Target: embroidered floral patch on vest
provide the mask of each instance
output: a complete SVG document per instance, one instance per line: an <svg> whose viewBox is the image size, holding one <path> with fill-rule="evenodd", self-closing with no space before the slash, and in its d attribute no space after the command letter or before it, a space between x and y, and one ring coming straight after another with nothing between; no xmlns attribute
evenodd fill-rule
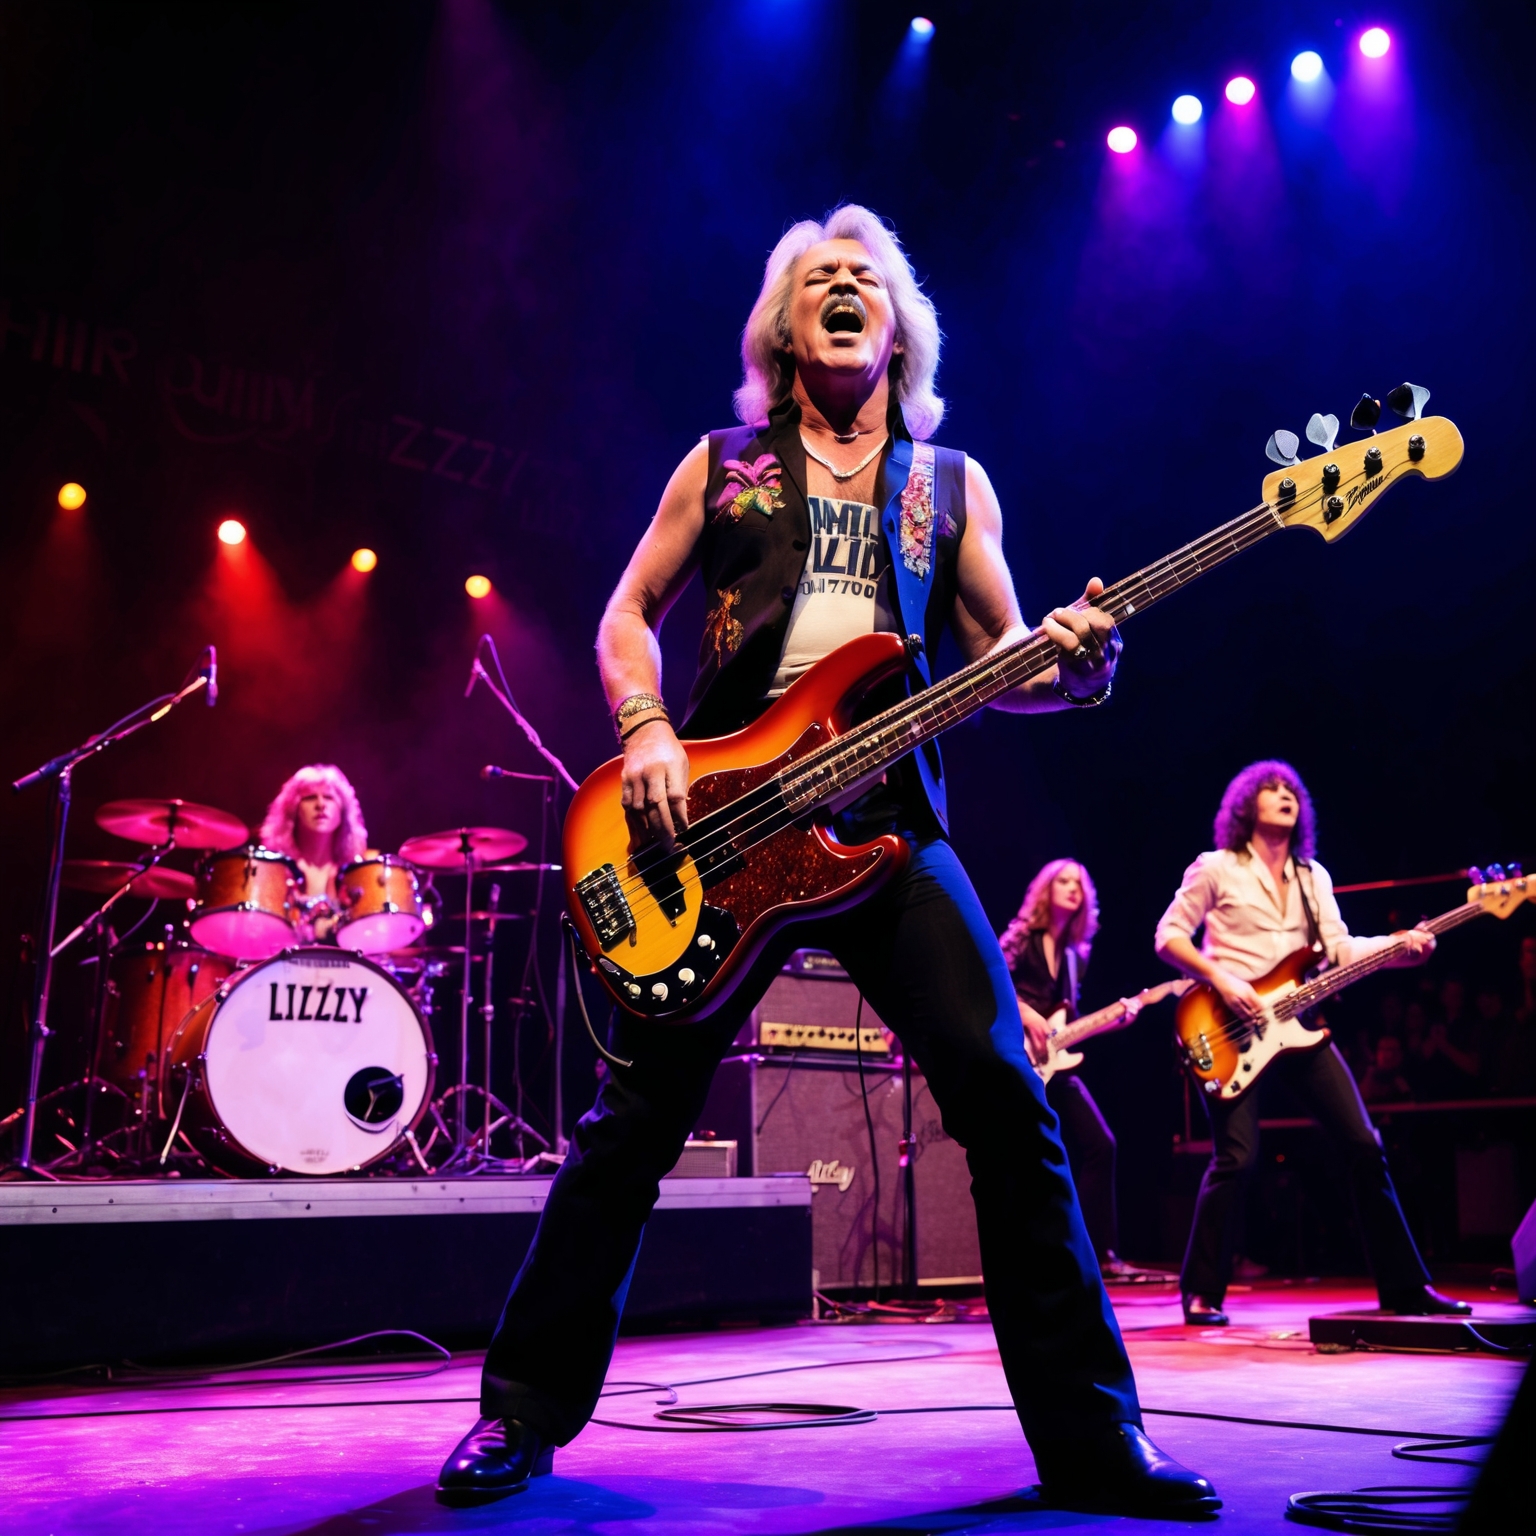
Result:
<svg viewBox="0 0 1536 1536"><path fill-rule="evenodd" d="M732 615L732 610L740 606L742 599L741 589L717 591L718 603L709 614L705 628L705 640L713 646L718 666L723 666L728 655L734 655L742 642L744 631L742 623Z"/></svg>
<svg viewBox="0 0 1536 1536"><path fill-rule="evenodd" d="M744 460L724 460L725 484L716 502L715 521L727 516L737 523L748 510L753 510L770 519L774 511L782 508L781 485L782 467L774 454L763 454L750 463Z"/></svg>
<svg viewBox="0 0 1536 1536"><path fill-rule="evenodd" d="M934 524L933 489L935 461L935 449L927 443L915 443L912 462L906 485L900 496L900 520L899 535L900 555L905 566L920 579L926 580L931 564Z"/></svg>

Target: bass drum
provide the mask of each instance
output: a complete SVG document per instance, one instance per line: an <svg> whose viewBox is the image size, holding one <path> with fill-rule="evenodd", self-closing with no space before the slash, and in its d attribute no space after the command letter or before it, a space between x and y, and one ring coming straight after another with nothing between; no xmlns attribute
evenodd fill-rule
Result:
<svg viewBox="0 0 1536 1536"><path fill-rule="evenodd" d="M356 1172L389 1155L429 1106L436 1062L430 1031L410 998L381 967L362 957L323 948L295 950L239 973L188 1019L170 1049L172 1079L166 1097L187 1136L209 1161L230 1171L320 1175Z"/></svg>

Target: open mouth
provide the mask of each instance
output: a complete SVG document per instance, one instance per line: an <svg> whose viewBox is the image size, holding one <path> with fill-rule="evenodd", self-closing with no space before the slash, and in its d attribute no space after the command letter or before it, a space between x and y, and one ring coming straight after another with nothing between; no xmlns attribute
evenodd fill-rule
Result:
<svg viewBox="0 0 1536 1536"><path fill-rule="evenodd" d="M821 319L824 329L830 333L860 333L864 330L867 318L867 311L861 300L855 295L830 295L822 307Z"/></svg>

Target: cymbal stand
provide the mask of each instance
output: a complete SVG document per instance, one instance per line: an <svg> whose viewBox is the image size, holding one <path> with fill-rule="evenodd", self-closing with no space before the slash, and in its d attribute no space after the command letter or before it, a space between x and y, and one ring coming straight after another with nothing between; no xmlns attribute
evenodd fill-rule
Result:
<svg viewBox="0 0 1536 1536"><path fill-rule="evenodd" d="M207 686L210 678L205 670L173 693L162 695L135 709L110 726L12 782L12 791L19 792L41 782L52 781L52 840L35 949L37 957L28 1022L29 1048L21 1143L15 1165L24 1170L32 1169L39 1092L45 1046L52 1033L48 1018L55 959L60 947L54 942L74 769L79 763L157 721L198 690Z"/></svg>

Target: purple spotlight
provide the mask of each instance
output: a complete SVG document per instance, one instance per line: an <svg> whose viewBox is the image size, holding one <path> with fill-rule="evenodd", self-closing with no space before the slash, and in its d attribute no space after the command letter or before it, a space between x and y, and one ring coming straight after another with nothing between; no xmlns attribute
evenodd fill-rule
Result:
<svg viewBox="0 0 1536 1536"><path fill-rule="evenodd" d="M1107 144L1110 150L1118 154L1127 154L1134 150L1138 141L1136 132L1130 126L1118 126L1110 130L1107 136Z"/></svg>
<svg viewBox="0 0 1536 1536"><path fill-rule="evenodd" d="M1374 27L1364 32L1359 40L1359 48L1361 53L1368 58L1377 59L1384 57L1390 49L1391 43L1390 36L1384 28Z"/></svg>
<svg viewBox="0 0 1536 1536"><path fill-rule="evenodd" d="M935 24L931 19L925 16L915 16L910 23L910 31L915 38L924 41L930 39L935 30Z"/></svg>
<svg viewBox="0 0 1536 1536"><path fill-rule="evenodd" d="M1227 100L1235 106L1245 106L1251 102L1256 94L1256 87L1253 81L1247 77L1240 75L1229 80L1224 93Z"/></svg>

